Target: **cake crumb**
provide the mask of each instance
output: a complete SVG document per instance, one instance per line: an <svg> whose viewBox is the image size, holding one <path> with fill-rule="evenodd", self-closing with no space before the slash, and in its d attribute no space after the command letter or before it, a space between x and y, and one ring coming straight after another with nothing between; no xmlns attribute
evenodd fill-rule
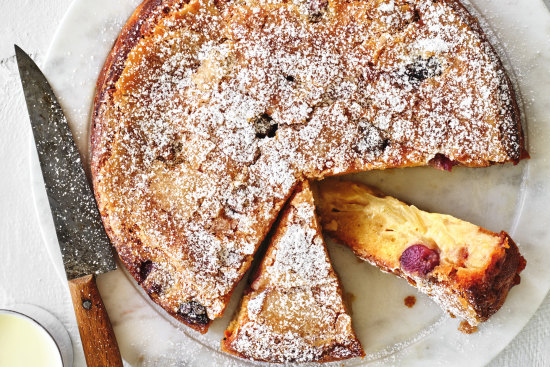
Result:
<svg viewBox="0 0 550 367"><path fill-rule="evenodd" d="M415 296L414 296L410 295L412 296L408 296L404 299L404 303L408 308L412 308L416 303L416 299Z"/></svg>
<svg viewBox="0 0 550 367"><path fill-rule="evenodd" d="M472 334L478 331L478 327L476 326L472 326L466 321L462 321L459 326L458 329L460 331L465 334Z"/></svg>

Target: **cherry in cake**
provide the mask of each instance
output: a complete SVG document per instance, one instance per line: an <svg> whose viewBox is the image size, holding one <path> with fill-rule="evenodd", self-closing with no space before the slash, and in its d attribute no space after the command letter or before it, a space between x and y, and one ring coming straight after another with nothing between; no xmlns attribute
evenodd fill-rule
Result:
<svg viewBox="0 0 550 367"><path fill-rule="evenodd" d="M525 262L513 240L504 232L496 233L447 215L426 212L383 194L365 185L348 181L330 180L319 182L316 200L322 225L326 233L351 249L360 258L371 263L385 271L393 273L406 279L421 291L427 294L451 314L465 319L472 327L485 320L500 309L511 287L519 283L519 274L525 266Z"/></svg>
<svg viewBox="0 0 550 367"><path fill-rule="evenodd" d="M352 329L351 319L344 305L338 278L331 265L316 217L313 199L308 183L304 182L297 190L284 209L279 223L270 242L264 258L254 276L251 284L245 293L238 313L227 329L222 344L223 350L241 357L258 361L277 362L325 362L363 356L364 352Z"/></svg>

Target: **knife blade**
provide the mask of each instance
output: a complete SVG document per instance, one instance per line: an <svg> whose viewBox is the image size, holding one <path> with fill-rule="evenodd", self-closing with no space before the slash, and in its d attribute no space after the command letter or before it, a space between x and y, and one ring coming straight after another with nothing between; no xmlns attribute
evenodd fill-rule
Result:
<svg viewBox="0 0 550 367"><path fill-rule="evenodd" d="M112 327L95 282L95 275L117 269L116 263L112 246L105 232L95 200L81 163L79 152L75 145L67 120L48 81L35 63L22 49L15 45L16 57L32 129L46 190L66 273L68 279L82 342L88 366L122 366L122 362Z"/></svg>

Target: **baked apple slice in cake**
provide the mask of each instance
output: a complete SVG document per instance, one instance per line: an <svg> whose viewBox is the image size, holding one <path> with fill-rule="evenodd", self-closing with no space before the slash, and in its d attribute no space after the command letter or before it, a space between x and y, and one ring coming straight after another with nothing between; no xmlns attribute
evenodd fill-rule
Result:
<svg viewBox="0 0 550 367"><path fill-rule="evenodd" d="M519 283L519 274L524 268L526 263L513 240L505 232L495 233L475 225L447 215L425 212L379 192L365 185L347 181L325 180L316 187L316 202L323 229L339 242L348 246L360 258L371 263L385 271L393 273L406 279L421 291L427 294L448 312L464 319L472 326L486 320L500 309L511 287Z"/></svg>
<svg viewBox="0 0 550 367"><path fill-rule="evenodd" d="M224 351L252 360L272 362L324 362L345 359L364 355L362 348L352 328L351 319L345 308L338 278L331 265L316 217L312 193L307 182L303 182L298 188L284 210L279 224L274 233L263 260L254 274L252 283L245 293L240 310L226 331L222 346Z"/></svg>

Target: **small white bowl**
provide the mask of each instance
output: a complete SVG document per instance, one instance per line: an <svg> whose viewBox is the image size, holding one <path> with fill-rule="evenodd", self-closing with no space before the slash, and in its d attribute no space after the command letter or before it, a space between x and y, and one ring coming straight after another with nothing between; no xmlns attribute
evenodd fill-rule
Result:
<svg viewBox="0 0 550 367"><path fill-rule="evenodd" d="M52 366L67 367L72 367L73 361L73 353L71 340L66 330L63 326L60 321L48 312L36 306L24 304L7 307L9 308L0 309L0 315L7 315L22 319L30 323L45 341L45 343L51 343L52 353ZM31 348L28 353L32 353Z"/></svg>

